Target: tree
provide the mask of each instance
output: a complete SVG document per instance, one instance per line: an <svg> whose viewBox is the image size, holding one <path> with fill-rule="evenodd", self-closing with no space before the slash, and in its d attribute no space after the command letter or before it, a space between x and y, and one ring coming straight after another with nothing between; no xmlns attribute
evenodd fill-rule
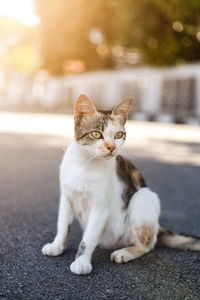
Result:
<svg viewBox="0 0 200 300"><path fill-rule="evenodd" d="M0 23L1 24L0 31L0 42L1 46L0 57L0 64L1 68L15 69L24 72L34 73L40 66L41 61L40 60L40 56L38 42L38 29L34 27L28 27L23 24L18 20L12 19L6 16L0 16Z"/></svg>
<svg viewBox="0 0 200 300"><path fill-rule="evenodd" d="M115 62L112 52L113 46L118 45L124 47L125 49L136 48L140 51L143 63L158 65L169 65L182 63L186 61L200 60L200 4L199 0L142 0L138 1L132 0L59 0L35 0L37 5L37 11L41 19L41 32L42 54L44 58L44 66L54 74L61 74L65 71L63 67L66 61L73 59L78 59L84 62L87 70L113 67Z"/></svg>
<svg viewBox="0 0 200 300"><path fill-rule="evenodd" d="M97 45L95 43L91 43L90 38L90 31L95 28L103 30L103 37L104 41L107 41L110 29L107 18L107 8L106 1L98 0L72 0L74 1L60 0L56 1L52 0L37 0L37 10L41 20L42 53L44 58L44 66L50 70L54 74L59 74L64 72L63 65L66 60L73 59L80 59L84 61L88 70L93 69L110 66L110 61L106 55L98 55L96 49Z"/></svg>

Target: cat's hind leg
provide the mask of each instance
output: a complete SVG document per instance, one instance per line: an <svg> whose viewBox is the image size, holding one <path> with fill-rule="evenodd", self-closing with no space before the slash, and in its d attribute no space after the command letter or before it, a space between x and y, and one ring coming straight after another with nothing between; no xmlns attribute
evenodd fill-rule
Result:
<svg viewBox="0 0 200 300"><path fill-rule="evenodd" d="M42 251L44 255L52 256L56 256L62 254L66 247L67 243L67 239L70 225L72 222L74 217L73 214L70 204L67 199L63 190L61 193L59 208L57 226L57 233L55 239L54 237L54 241L43 246Z"/></svg>
<svg viewBox="0 0 200 300"><path fill-rule="evenodd" d="M156 243L159 226L160 205L158 196L147 188L143 188L133 195L128 208L127 217L127 230L133 239L133 246L127 247L114 251L111 255L111 260L118 263L123 263L138 258L147 253L152 249L153 249Z"/></svg>
<svg viewBox="0 0 200 300"><path fill-rule="evenodd" d="M147 253L154 247L155 234L156 234L154 226L150 223L144 223L143 225L136 227L134 227L135 233L135 241L133 245L129 247L127 247L114 251L111 255L111 260L118 263L124 263L134 259L138 258Z"/></svg>

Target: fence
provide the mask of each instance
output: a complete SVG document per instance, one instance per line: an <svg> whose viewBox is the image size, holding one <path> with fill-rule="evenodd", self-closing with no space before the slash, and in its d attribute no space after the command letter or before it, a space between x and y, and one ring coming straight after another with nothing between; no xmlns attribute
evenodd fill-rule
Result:
<svg viewBox="0 0 200 300"><path fill-rule="evenodd" d="M6 76L2 73L0 79L0 102L14 105L22 103L32 106L36 104L51 109L58 107L62 108L69 112L72 111L74 102L80 94L87 94L99 108L110 109L122 99L129 96L134 97L134 105L129 117L138 120L152 120L164 122L172 122L196 124L200 124L200 64L169 68L143 68L118 70L97 72L84 73L79 75L74 75L59 77L49 77L46 72L41 71L32 78L24 75L13 72Z"/></svg>

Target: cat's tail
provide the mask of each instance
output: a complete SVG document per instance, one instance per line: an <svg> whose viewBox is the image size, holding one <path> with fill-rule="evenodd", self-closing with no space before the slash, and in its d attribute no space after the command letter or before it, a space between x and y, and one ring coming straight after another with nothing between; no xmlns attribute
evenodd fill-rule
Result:
<svg viewBox="0 0 200 300"><path fill-rule="evenodd" d="M163 246L171 248L183 249L188 250L196 251L200 251L200 237L192 236L188 236L181 233L172 232L167 230L164 228L160 227L159 230L157 244L158 247Z"/></svg>

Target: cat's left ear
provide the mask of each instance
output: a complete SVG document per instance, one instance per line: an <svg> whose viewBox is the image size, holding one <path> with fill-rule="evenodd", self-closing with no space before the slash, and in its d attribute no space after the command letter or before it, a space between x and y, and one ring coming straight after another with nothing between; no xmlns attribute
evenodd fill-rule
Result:
<svg viewBox="0 0 200 300"><path fill-rule="evenodd" d="M123 100L113 109L111 116L112 117L114 118L117 117L123 122L124 125L127 119L128 113L133 101L133 99L131 98L127 98Z"/></svg>

